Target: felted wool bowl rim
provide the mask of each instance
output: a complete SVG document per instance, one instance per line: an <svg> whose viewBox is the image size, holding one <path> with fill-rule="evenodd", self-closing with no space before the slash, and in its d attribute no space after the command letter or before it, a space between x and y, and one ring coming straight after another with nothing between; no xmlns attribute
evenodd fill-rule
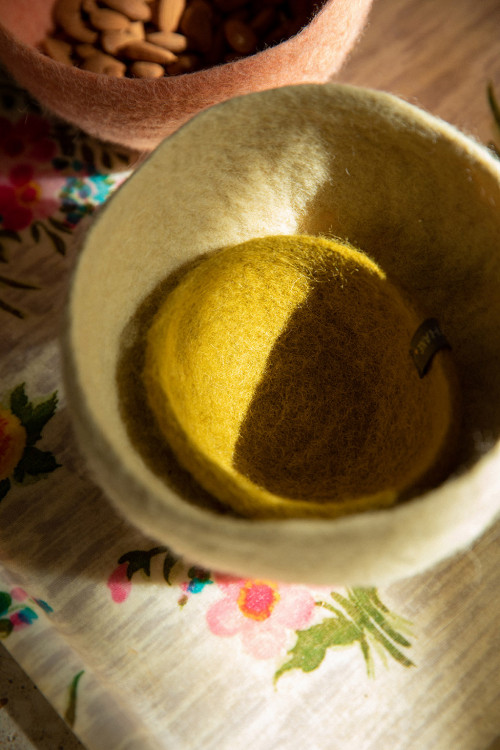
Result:
<svg viewBox="0 0 500 750"><path fill-rule="evenodd" d="M490 251L483 263L481 240L496 242L500 221L493 204L500 199L500 166L488 150L449 125L390 94L340 84L310 85L280 88L237 98L202 113L162 144L101 211L85 239L69 301L63 341L63 361L66 391L79 440L98 481L117 507L134 524L188 559L209 568L241 575L320 585L380 585L415 574L470 546L497 517L500 510L499 472L500 450L496 435L491 448L438 488L394 508L329 520L301 519L258 521L217 515L192 505L167 487L143 462L128 440L121 419L115 380L120 336L135 309L161 278L202 253L252 237L282 233L341 234L377 260L377 253L385 253L384 262L399 269L404 284L410 284L415 270L410 267L422 253L428 255L421 281L433 276L450 257L470 275L469 263L498 307L499 259ZM143 186L166 175L176 184L176 194L159 199L156 227L139 254ZM469 232L468 241L478 243L473 251L456 258L439 232L440 209L427 196L435 180L443 207L455 207L449 218L449 231ZM371 195L375 206L358 203L358 236L346 237L347 224L330 225L356 195ZM475 373L490 395L498 388L498 355L488 340L490 361ZM410 206L418 198L422 215L408 216L408 228L395 220L404 208L389 199L401 195L402 179ZM458 324L473 314L498 334L499 320L491 318L465 295L468 308L458 316ZM483 220L472 233L458 208L461 194L472 201L474 213ZM447 302L449 310L457 308L450 265L450 291L441 277L431 293ZM415 235L428 238L429 250L418 241L412 257L398 251ZM371 188L379 182L380 159L387 167L387 181L397 180L392 187L382 183L376 196ZM250 217L248 202L258 184L261 213ZM416 169L424 187L412 194L411 170ZM130 280L142 272L141 289L131 290ZM483 412L499 412L500 401L485 404ZM460 360L468 356L459 340L454 352ZM402 146L397 158L380 144ZM372 208L380 225L374 228L367 219ZM455 333L453 319L445 313L443 322ZM376 203L380 196L387 204L382 216ZM260 135L252 130L252 118L262 126ZM121 225L120 238L111 237L111 229ZM138 215L130 217L130 199L134 201ZM111 272L119 261L121 282ZM287 169L277 177L276 169L286 161ZM210 201L203 199L210 176ZM133 300L120 297L120 289L132 294ZM467 395L482 401L471 386ZM372 247L366 247L368 237L378 238ZM430 156L442 160L436 170ZM105 344L100 353L91 342ZM415 157L409 157L411 144L416 148ZM202 160L207 173L198 174ZM459 175L459 185L447 179Z"/></svg>
<svg viewBox="0 0 500 750"><path fill-rule="evenodd" d="M52 25L49 11L56 0L0 0L0 61L10 73L44 108L101 140L135 150L148 152L198 112L232 97L284 85L326 81L339 70L363 29L373 0L326 0L325 4L298 34L272 47L238 60L191 73L152 80L112 77L65 65L49 58L36 48Z"/></svg>

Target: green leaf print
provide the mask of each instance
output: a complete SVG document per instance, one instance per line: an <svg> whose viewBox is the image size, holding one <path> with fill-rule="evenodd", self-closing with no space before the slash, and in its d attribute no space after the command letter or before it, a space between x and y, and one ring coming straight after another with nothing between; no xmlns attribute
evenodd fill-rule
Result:
<svg viewBox="0 0 500 750"><path fill-rule="evenodd" d="M10 468L9 475L0 481L0 501L4 498L12 487L12 482L22 483L26 477L36 478L45 476L51 473L60 466L52 452L39 449L35 445L42 437L42 433L47 423L55 414L58 400L56 392L41 402L36 404L30 401L26 393L25 384L21 383L10 393L9 406L10 412L18 418L24 429L23 443L24 449L16 467Z"/></svg>
<svg viewBox="0 0 500 750"><path fill-rule="evenodd" d="M355 588L352 592L353 601L358 605L360 609L364 610L369 617L393 640L400 645L407 647L411 646L410 642L400 633L396 631L384 614L385 612L390 617L391 613L378 599L375 589L369 589ZM378 608L375 604L379 602Z"/></svg>
<svg viewBox="0 0 500 750"><path fill-rule="evenodd" d="M6 592L0 590L0 615L4 615L9 609L12 603L12 599L10 595Z"/></svg>
<svg viewBox="0 0 500 750"><path fill-rule="evenodd" d="M43 429L47 423L54 415L56 411L58 399L55 392L49 399L37 405L32 409L30 417L24 424L27 431L27 436L28 442L31 446L41 438Z"/></svg>
<svg viewBox="0 0 500 750"><path fill-rule="evenodd" d="M335 591L330 594L332 601L317 601L316 605L332 614L323 621L297 633L297 640L294 646L287 654L288 658L275 674L275 681L289 670L299 669L305 672L310 672L318 668L324 660L328 649L351 646L358 644L364 659L368 676L374 676L374 665L371 647L383 655L387 654L404 667L414 666L413 662L400 649L411 647L411 642L399 630L408 628L409 622L391 612L385 604L381 601L375 588L365 588L357 587L347 591L347 597Z"/></svg>
<svg viewBox="0 0 500 750"><path fill-rule="evenodd" d="M66 234L71 234L72 230L63 222L54 218L55 217L49 217L48 222L56 229L60 232Z"/></svg>
<svg viewBox="0 0 500 750"><path fill-rule="evenodd" d="M35 243L39 243L41 238L41 234L38 226L39 222L38 222L31 224L30 229L31 234L33 239Z"/></svg>
<svg viewBox="0 0 500 750"><path fill-rule="evenodd" d="M12 279L3 275L0 275L0 284L7 286L14 289L25 290L35 290L39 287Z"/></svg>
<svg viewBox="0 0 500 750"><path fill-rule="evenodd" d="M148 551L144 550L133 550L121 556L118 561L119 564L128 563L127 572L127 578L130 580L135 573L141 570L150 578L151 572L151 561L152 557L162 553L169 552L167 547L162 546L160 547L155 547Z"/></svg>
<svg viewBox="0 0 500 750"><path fill-rule="evenodd" d="M51 452L47 451L42 451L35 447L28 446L25 450L22 458L14 471L14 479L18 482L22 482L26 475L32 476L36 476L48 474L54 471L60 466Z"/></svg>
<svg viewBox="0 0 500 750"><path fill-rule="evenodd" d="M21 320L24 319L25 315L22 311L9 304L0 298L0 309L9 314Z"/></svg>
<svg viewBox="0 0 500 750"><path fill-rule="evenodd" d="M374 607L367 606L366 602L370 597L369 593L364 592L363 589L357 588L349 592L347 599L337 592L332 592L331 596L343 606L346 611L371 638L379 642L395 660L408 667L414 664L388 639L390 638L402 645L409 647L411 644L400 634L393 630L382 614Z"/></svg>
<svg viewBox="0 0 500 750"><path fill-rule="evenodd" d="M172 553L170 549L166 548L166 553L163 565L163 576L168 585L173 585L170 579L170 575L174 567L180 559Z"/></svg>
<svg viewBox="0 0 500 750"><path fill-rule="evenodd" d="M6 618L2 618L0 621L0 639L5 638L9 636L13 629L13 625L10 619Z"/></svg>
<svg viewBox="0 0 500 750"><path fill-rule="evenodd" d="M327 649L335 647L343 647L353 645L363 637L363 633L355 623L342 616L328 617L322 622L297 633L298 637L295 645L289 653L291 657L275 674L275 681L285 672L292 669L300 669L304 672L310 672L319 667L326 655Z"/></svg>
<svg viewBox="0 0 500 750"><path fill-rule="evenodd" d="M69 687L69 691L68 704L64 716L65 720L71 728L73 728L76 720L76 716L77 694L79 682L84 673L84 669L75 675Z"/></svg>
<svg viewBox="0 0 500 750"><path fill-rule="evenodd" d="M43 429L49 420L54 416L57 405L57 393L53 393L47 400L35 406L29 401L25 391L25 384L23 383L14 389L11 395L10 406L11 410L21 421L26 430L27 436L27 444L32 445L41 438Z"/></svg>
<svg viewBox="0 0 500 750"><path fill-rule="evenodd" d="M21 421L24 425L25 420L31 417L32 407L28 400L25 390L25 385L23 382L13 390L10 399L10 408L13 414L15 414Z"/></svg>
<svg viewBox="0 0 500 750"><path fill-rule="evenodd" d="M21 236L18 231L4 229L0 229L0 240L3 239L7 239L15 241L19 243L21 242Z"/></svg>

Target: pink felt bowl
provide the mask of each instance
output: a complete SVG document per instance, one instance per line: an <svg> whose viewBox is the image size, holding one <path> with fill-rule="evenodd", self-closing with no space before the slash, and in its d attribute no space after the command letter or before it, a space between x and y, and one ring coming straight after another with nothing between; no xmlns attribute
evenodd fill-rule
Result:
<svg viewBox="0 0 500 750"><path fill-rule="evenodd" d="M117 79L71 67L53 61L38 51L37 46L52 27L51 13L55 0L0 0L0 60L16 80L50 111L96 137L134 149L149 151L199 111L234 96L296 83L324 82L339 69L363 28L373 0L328 0L307 26L293 38L249 57L194 73L153 80Z"/></svg>

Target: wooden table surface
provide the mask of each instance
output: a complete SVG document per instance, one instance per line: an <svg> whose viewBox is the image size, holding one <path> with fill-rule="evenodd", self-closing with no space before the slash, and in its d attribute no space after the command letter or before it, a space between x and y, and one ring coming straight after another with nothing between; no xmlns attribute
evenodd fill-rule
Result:
<svg viewBox="0 0 500 750"><path fill-rule="evenodd" d="M367 28L336 80L343 82L385 90L398 95L448 121L483 142L488 142L495 138L500 143L500 130L496 128L487 102L486 89L488 81L493 82L500 100L500 0L374 0Z"/></svg>

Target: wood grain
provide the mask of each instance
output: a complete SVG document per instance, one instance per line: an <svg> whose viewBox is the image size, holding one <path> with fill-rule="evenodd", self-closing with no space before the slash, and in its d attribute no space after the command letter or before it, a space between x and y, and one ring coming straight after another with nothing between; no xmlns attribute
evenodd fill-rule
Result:
<svg viewBox="0 0 500 750"><path fill-rule="evenodd" d="M367 27L357 46L336 80L343 82L386 90L398 95L457 126L474 137L484 142L494 139L500 143L500 130L496 128L487 102L486 89L488 81L492 81L500 99L500 0L375 0Z"/></svg>

